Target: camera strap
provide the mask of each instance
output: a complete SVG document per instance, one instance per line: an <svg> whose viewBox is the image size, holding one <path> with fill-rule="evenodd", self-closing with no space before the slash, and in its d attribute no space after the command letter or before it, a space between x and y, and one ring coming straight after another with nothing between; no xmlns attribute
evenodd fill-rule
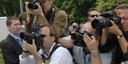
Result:
<svg viewBox="0 0 128 64"><path fill-rule="evenodd" d="M53 53L57 48L61 46L62 45L55 44L53 48L52 49L52 50L48 56L47 58L43 55L41 56L45 59L43 60L50 60L51 57Z"/></svg>
<svg viewBox="0 0 128 64"><path fill-rule="evenodd" d="M56 12L60 11L58 10L53 14L52 19L52 23L53 23L55 16Z"/></svg>

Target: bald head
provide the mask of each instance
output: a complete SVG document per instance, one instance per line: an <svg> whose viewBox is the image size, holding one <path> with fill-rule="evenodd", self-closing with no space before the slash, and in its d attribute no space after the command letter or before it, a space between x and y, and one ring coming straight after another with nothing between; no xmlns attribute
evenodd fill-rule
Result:
<svg viewBox="0 0 128 64"><path fill-rule="evenodd" d="M96 34L95 33L96 30L92 28L90 20L89 22L85 23L82 28L81 30L83 31L87 30L86 31L92 34Z"/></svg>
<svg viewBox="0 0 128 64"><path fill-rule="evenodd" d="M78 26L78 24L77 23L73 23L72 26Z"/></svg>

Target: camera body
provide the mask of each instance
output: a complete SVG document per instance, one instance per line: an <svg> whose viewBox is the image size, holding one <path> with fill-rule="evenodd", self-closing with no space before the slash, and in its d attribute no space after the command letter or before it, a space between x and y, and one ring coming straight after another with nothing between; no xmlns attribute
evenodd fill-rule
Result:
<svg viewBox="0 0 128 64"><path fill-rule="evenodd" d="M78 26L73 26L73 29L76 29L77 27Z"/></svg>
<svg viewBox="0 0 128 64"><path fill-rule="evenodd" d="M78 46L87 47L87 46L83 40L83 35L86 34L90 37L93 35L91 34L86 31L80 31L72 34L71 35L71 39L74 41L73 44Z"/></svg>
<svg viewBox="0 0 128 64"><path fill-rule="evenodd" d="M38 22L34 23L34 30L31 34L29 33L21 32L20 34L20 38L26 41L30 44L32 44L32 41L34 38L36 45L40 45L40 33L38 31L40 28L40 23L36 23Z"/></svg>
<svg viewBox="0 0 128 64"><path fill-rule="evenodd" d="M30 44L32 44L32 40L34 39L36 44L37 43L40 43L38 42L40 38L40 36L36 36L34 35L39 33L32 32L31 34L29 33L21 32L20 34L20 38L26 41Z"/></svg>
<svg viewBox="0 0 128 64"><path fill-rule="evenodd" d="M33 10L38 8L39 7L35 4L37 3L41 6L43 6L41 2L37 1L32 2L28 3L28 9Z"/></svg>
<svg viewBox="0 0 128 64"><path fill-rule="evenodd" d="M117 24L121 22L121 18L117 16L116 17L116 12L114 11L106 11L108 12L104 12L99 15L105 17L103 18L97 18L92 21L92 23L91 23L93 28L96 29L103 29L103 28L112 26L111 21L111 20L115 22Z"/></svg>

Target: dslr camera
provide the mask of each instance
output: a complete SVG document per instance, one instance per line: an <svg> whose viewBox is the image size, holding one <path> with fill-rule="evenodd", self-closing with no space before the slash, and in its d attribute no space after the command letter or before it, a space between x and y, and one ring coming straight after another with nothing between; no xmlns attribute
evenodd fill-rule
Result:
<svg viewBox="0 0 128 64"><path fill-rule="evenodd" d="M38 6L35 4L37 3L41 6L43 6L41 2L37 1L32 2L28 3L28 7L27 5L28 9L32 10L37 9L38 9Z"/></svg>
<svg viewBox="0 0 128 64"><path fill-rule="evenodd" d="M40 28L40 23L36 23L38 22L34 23L34 30L31 34L29 33L21 32L20 34L20 38L26 41L30 44L32 44L32 40L34 39L36 44L36 46L40 46L40 33L38 31Z"/></svg>
<svg viewBox="0 0 128 64"><path fill-rule="evenodd" d="M93 28L96 29L103 29L103 28L112 26L111 21L111 20L115 22L117 24L121 22L121 18L115 15L118 14L119 14L119 12L113 11L107 11L102 13L99 15L105 17L103 18L97 18L92 21L92 23L91 23Z"/></svg>
<svg viewBox="0 0 128 64"><path fill-rule="evenodd" d="M86 34L90 37L92 36L92 34L86 31L78 31L80 32L72 33L71 35L71 39L74 41L73 44L78 46L87 47L87 46L83 40L83 35Z"/></svg>
<svg viewBox="0 0 128 64"><path fill-rule="evenodd" d="M77 27L78 26L73 26L73 29L76 29Z"/></svg>

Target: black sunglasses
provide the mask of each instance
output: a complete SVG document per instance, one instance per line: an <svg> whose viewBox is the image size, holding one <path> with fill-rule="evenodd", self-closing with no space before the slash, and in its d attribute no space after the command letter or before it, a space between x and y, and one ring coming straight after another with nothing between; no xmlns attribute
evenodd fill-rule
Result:
<svg viewBox="0 0 128 64"><path fill-rule="evenodd" d="M43 34L42 34L39 35L43 38L47 36Z"/></svg>
<svg viewBox="0 0 128 64"><path fill-rule="evenodd" d="M98 17L98 15L90 15L90 17L96 17L94 16Z"/></svg>

